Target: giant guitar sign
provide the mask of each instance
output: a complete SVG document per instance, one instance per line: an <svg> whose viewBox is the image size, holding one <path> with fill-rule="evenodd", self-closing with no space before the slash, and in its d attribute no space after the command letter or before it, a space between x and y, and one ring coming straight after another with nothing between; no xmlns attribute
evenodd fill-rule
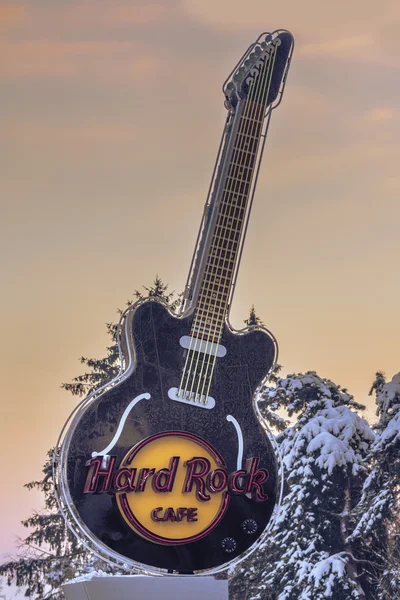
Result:
<svg viewBox="0 0 400 600"><path fill-rule="evenodd" d="M265 538L267 528L279 500L281 481L279 460L273 437L269 435L258 411L255 399L256 391L277 359L277 344L270 331L255 325L237 332L230 326L228 317L269 120L273 109L280 103L293 48L293 37L286 31L279 30L271 34L262 34L244 55L223 87L228 114L180 312L176 313L156 298L142 299L123 314L118 329L122 370L119 376L92 394L79 405L64 430L54 460L54 471L59 504L70 526L85 545L114 562L122 562L154 572L190 573L215 571L248 554Z"/></svg>

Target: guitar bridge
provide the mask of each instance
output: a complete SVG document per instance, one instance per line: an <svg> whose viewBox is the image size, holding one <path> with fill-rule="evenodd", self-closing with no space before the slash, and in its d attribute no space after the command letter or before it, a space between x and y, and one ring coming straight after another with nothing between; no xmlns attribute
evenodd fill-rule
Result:
<svg viewBox="0 0 400 600"><path fill-rule="evenodd" d="M206 409L210 409L214 408L215 404L215 399L210 396L205 397L204 395L196 394L194 392L190 393L185 390L180 390L175 387L168 389L168 397L172 400L198 407Z"/></svg>

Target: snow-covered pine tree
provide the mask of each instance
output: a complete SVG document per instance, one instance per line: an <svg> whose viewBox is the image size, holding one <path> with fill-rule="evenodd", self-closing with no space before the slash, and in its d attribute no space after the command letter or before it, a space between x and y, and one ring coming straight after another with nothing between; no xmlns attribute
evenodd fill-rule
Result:
<svg viewBox="0 0 400 600"><path fill-rule="evenodd" d="M383 600L400 600L400 373L396 374L391 381L386 383L383 373L378 373L369 393L375 395L379 420L376 426L376 438L371 448L370 457L371 472L364 484L362 497L355 514L357 524L350 541L357 541L363 550L363 568L371 584L376 585L376 592L372 599Z"/></svg>
<svg viewBox="0 0 400 600"><path fill-rule="evenodd" d="M43 600L60 600L64 598L60 586L75 577L96 570L101 570L105 572L116 572L110 565L85 549L67 527L56 502L52 477L52 461L53 451L49 450L44 468L42 480L28 483L25 488L39 490L44 496L44 509L40 512L36 512L22 523L30 532L28 536L20 541L20 551L18 556L0 566L0 576L5 577L9 585L13 584L24 589L25 597ZM85 396L117 375L120 367L118 347L116 341L117 324L108 323L106 327L112 341L103 359L80 358L81 363L88 369L86 373L75 378L69 383L61 387L79 397ZM152 286L144 287L145 293L135 291L134 298L139 299L145 296L160 298L173 308L177 307L179 300L174 299L174 292L168 292L168 286L157 276ZM131 305L134 301L129 300L126 304Z"/></svg>
<svg viewBox="0 0 400 600"><path fill-rule="evenodd" d="M281 509L262 548L239 566L231 586L232 600L324 600L328 598L369 600L368 588L357 560L358 547L346 541L351 531L350 512L359 501L366 473L363 465L374 437L368 423L355 412L362 408L346 390L313 372L277 378L275 387L266 387L261 393L260 408L272 426L279 425L282 430L285 424L281 416L275 411L285 410L289 418L297 415L297 421L286 428L277 438L284 463L285 487Z"/></svg>

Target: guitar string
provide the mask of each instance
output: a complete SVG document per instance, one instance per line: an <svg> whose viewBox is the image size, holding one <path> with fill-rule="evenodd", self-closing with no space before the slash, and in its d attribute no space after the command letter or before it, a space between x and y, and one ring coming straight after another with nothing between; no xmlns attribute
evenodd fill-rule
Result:
<svg viewBox="0 0 400 600"><path fill-rule="evenodd" d="M230 169L228 175L231 179L230 186L231 189L227 190L227 195L231 196L226 204L227 208L223 213L219 215L219 222L216 227L215 238L227 232L227 227L233 223L236 206L232 201L235 192L240 193L238 189L232 189L233 187L241 189L242 184L250 187L252 177L251 172L247 175L246 180L242 179L244 170L249 171L242 163L243 151L242 143L243 135L249 134L249 130L258 137L262 129L262 122L255 118L256 108L256 104L259 99L259 94L263 77L260 73L256 82L252 86L251 92L248 97L245 110L241 118L242 119L238 133L235 142L240 146L232 153L231 163L235 167ZM221 334L223 323L217 323L221 316L223 317L226 311L227 297L224 300L219 307L217 303L214 303L213 310L211 315L212 327L215 314L217 311L215 329L210 331L206 347L206 357L201 366L201 370L198 376L197 388L195 394L196 398L202 382L202 387L200 395L200 400L203 396L207 382L207 377L212 356L211 352L207 353L210 337L215 337L218 328L220 329L219 338ZM223 296L228 296L233 275L233 268L230 269L230 275L226 277L222 274L225 268L228 275L229 270L225 267L226 259L222 259L218 255L218 266L215 260L213 268L221 270L222 277L226 282ZM235 244L239 244L240 236L244 221L242 219L238 229L230 227L233 233L234 231ZM267 78L270 62L266 55L264 61L261 65L260 70L267 68ZM217 288L220 286L215 272L213 286L217 283ZM243 207L244 212L247 204L246 198ZM204 402L207 403L208 394L206 393ZM218 235L218 229L222 230ZM214 358L216 361L216 354Z"/></svg>
<svg viewBox="0 0 400 600"><path fill-rule="evenodd" d="M276 58L280 44L276 43L273 53L273 57L270 57L272 61L272 66L269 60L267 74L265 78L265 83L263 93L264 94L266 85L268 80L268 85L265 97L265 101L267 104L270 90L275 63ZM216 356L214 356L214 360L212 362L212 366L211 371L208 378L208 382L207 389L205 394L205 398L207 399L211 384L213 374L216 362ZM263 117L261 121L261 132L262 130L262 124L265 117L265 113L263 116L263 111L262 102L259 109L260 113ZM257 155L257 151L261 140L261 136L259 136L256 145L256 150L255 155ZM251 182L254 174L254 171L251 176L250 182ZM248 201L248 197L246 200L246 206ZM267 108L268 111L268 105Z"/></svg>
<svg viewBox="0 0 400 600"><path fill-rule="evenodd" d="M218 342L217 329L222 328L218 321L213 325L213 320L216 311L218 317L223 316L226 306L218 306L218 301L213 303L213 310L211 316L211 324L207 336L205 352L206 354L209 349L212 336ZM207 275L213 274L206 272L218 267L216 263L220 263L220 256L213 257L209 256L207 268L204 277L201 296L204 296L208 292L212 292L216 286L215 278L211 287L210 288ZM226 226L225 221L234 215L230 211L229 215L225 214L219 215L214 236L213 242L216 242L215 237L218 241L218 236L217 231L219 227L222 231ZM231 189L238 184L233 179L237 173L235 172L240 168L237 164L232 171L231 167L229 171L231 179L229 186L229 189L224 190L224 195L228 196L234 191L241 193L237 190ZM249 134L249 131L253 129L254 124L251 120L246 123L241 132L237 134L237 138L243 137L243 134ZM193 387L195 380L200 354L198 351L192 378L192 384L188 396L190 399L193 392ZM187 374L185 387L187 388L192 372L193 361L195 352L193 352L189 371ZM225 288L221 294L223 296L229 293L229 289L230 285L222 284L222 285L218 282L217 288L219 293L221 287ZM257 86L252 87L252 91L249 100L252 100L254 95L258 90L262 77L260 76L257 82ZM247 117L248 113L252 106L248 101L242 117ZM199 384L201 381L201 373L198 379L198 386L194 398L195 402L197 399L197 395ZM200 319L197 319L193 325L193 329L198 328L197 321ZM207 364L206 375L207 373L211 356L210 354ZM202 372L206 361L205 357L202 363ZM242 154L242 148L235 150L240 154ZM234 239L235 244L238 245L239 240ZM203 384L203 391L206 384L206 378ZM209 315L209 311L203 309L205 313ZM229 209L235 209L236 207L229 206ZM203 330L207 329L205 323L203 328ZM244 182L239 180L240 184L239 187ZM205 396L205 404L207 401L207 396ZM223 264L225 265L227 259L225 259ZM199 397L201 402L202 393ZM203 317L203 321L206 321L205 317ZM270 66L270 60L267 65ZM226 305L226 297L224 302ZM243 120L241 124L243 126ZM208 284L208 286L203 284Z"/></svg>
<svg viewBox="0 0 400 600"><path fill-rule="evenodd" d="M267 75L265 79L265 85L263 90L263 94L265 91L265 87L268 81L268 86L265 98L265 102L268 100L274 67L279 45L281 44L276 44L274 49L272 61L272 67L270 62L268 68L271 66L269 74L267 71ZM216 361L216 357L214 357L210 374L209 373L207 390L205 396L207 398L211 384L213 373L215 367ZM261 136L257 139L256 148L256 155L257 153L258 147L260 143ZM261 106L259 109L261 116L263 112L263 105L261 102ZM251 176L250 183L254 174L254 172ZM261 124L265 117L265 113L261 122ZM247 205L248 200L247 198L246 203Z"/></svg>
<svg viewBox="0 0 400 600"><path fill-rule="evenodd" d="M188 394L190 398L193 386L193 382L197 369L200 352L195 352L197 349L197 340L199 340L200 344L206 342L206 350L208 350L210 339L210 335L212 328L212 323L208 333L207 340L204 340L204 334L200 332L200 338L196 338L196 346L191 354L191 359L188 372L186 371L189 355L191 350L192 342L194 336L191 336L191 342L185 365L180 387L186 388L186 392L192 374L193 362L196 354L197 354L197 360L194 366L194 369L191 389ZM208 259L198 303L200 305L202 300L204 300L205 293L212 292L212 288L207 288L207 278L209 274L208 271L216 265L215 256L213 260L209 255ZM192 330L199 330L199 326L199 322L203 321L203 326L200 325L201 330L207 329L207 317L210 318L210 316L205 309L202 309L199 305L195 320L192 326ZM220 225L219 221L216 223L216 231ZM230 190L224 190L224 195L228 194ZM197 397L195 394L194 398L196 401ZM212 320L214 315L210 315ZM214 304L214 308L217 303L216 301Z"/></svg>
<svg viewBox="0 0 400 600"><path fill-rule="evenodd" d="M219 318L226 309L226 302L227 298L223 299L229 292L232 275L232 270L230 277L225 277L222 273L225 269L227 272L230 268L226 266L227 260L232 264L232 259L227 259L227 252L233 253L238 250L228 249L230 239L228 237L224 257L222 261L220 256L212 257L210 252L207 268L204 276L201 296L212 294L216 286L214 281L212 287L203 284L208 282L205 276L213 273L207 273L208 270L213 270L216 275L216 269L221 269L222 279L228 281L228 284L221 284L219 279L216 295L221 294L221 306L218 306L218 297L213 303L213 310L210 318L209 310L199 307L199 311L193 324L192 329L198 329L198 322L200 318L205 321L203 330L206 329L207 320L211 322L207 337L207 341L201 338L197 338L196 342L196 346L193 350L189 347L187 358L185 366L186 367L190 353L192 354L190 367L186 379L186 384L182 386L186 369L185 367L178 395L182 387L187 388L192 370L194 356L197 348L198 342L202 343L206 342L205 354L209 349L209 347L212 343L211 338L218 340L221 334L217 335L218 328L221 329L221 324L217 323ZM250 186L253 174L250 174L250 180L245 182L236 177L238 169L242 169L240 172L241 176L244 168L249 169L240 164L243 153L243 147L235 148L232 157L231 162L235 162L235 167L232 174L232 169L230 169L228 177L231 177L229 188L224 190L224 196L223 204L228 202L227 196L237 193L243 183ZM227 223L231 223L233 218L237 217L237 213L235 214L237 207L236 203L229 206L229 215L226 211L225 214L219 215L214 236L212 246L214 246L213 251L217 250L214 243L227 227ZM254 95L259 95L260 88L260 84L263 78L260 73L256 86L252 85L252 91L248 98L245 111L242 117L248 117L249 110L252 109L253 114L260 108L253 104ZM249 131L253 129L256 122L252 116L249 121L245 123L246 127L241 127L241 131L237 132L237 138L243 138L243 135L249 135ZM265 67L265 63L268 59L268 66L267 75L265 76L263 94L268 79L269 73L271 62L271 57L268 52L264 58L264 64L261 68ZM193 374L191 387L188 397L191 398L193 391L193 385L195 381L200 352L197 352L197 358ZM209 354L207 363L205 376L200 397L200 402L207 382L207 375L211 359L212 353ZM197 401L197 397L205 362L207 362L203 360L200 374L198 374L198 383L196 391L194 395L194 401ZM244 205L238 203L240 207L239 210L244 212L247 204L246 198ZM243 224L243 220L238 231L233 229L234 233L240 233ZM239 244L240 234L238 240L232 239L236 246ZM258 138L255 152L250 153L256 155L257 148L260 140ZM206 404L208 394L205 394L205 402ZM216 360L216 354L214 357L214 365ZM235 185L238 189L232 190ZM249 167L253 171L255 167ZM199 315L201 310L203 316ZM222 293L220 288L223 288ZM237 181L239 179L239 186ZM219 234L216 232L220 230ZM191 344L193 340L192 335ZM236 162L237 159L239 166ZM235 178L234 182L232 178Z"/></svg>
<svg viewBox="0 0 400 600"><path fill-rule="evenodd" d="M211 338L215 334L216 328L213 332L213 319L218 302L214 302L211 317L205 309L204 316L200 317L200 305L194 322L191 330L198 329L198 321L202 320L204 325L201 329L204 331L207 327L207 317L211 320L211 325L206 336L199 335L202 342L206 343L202 365L201 373L197 376L198 382L196 391L194 395L194 401L197 401L197 394L201 380L202 373L206 359L206 353L209 349ZM218 257L211 257L211 253L208 258L205 272L203 277L203 281L198 304L199 306L204 297L206 291L212 291L215 287L215 279L210 287L207 276L213 273L208 273L217 263ZM192 394L199 362L200 358L200 352L197 353L193 371L192 372L195 352L193 352L185 384L186 391L189 386L190 378L192 374L192 380L190 389L187 397L191 398ZM222 224L224 216L218 215L218 217L211 246L214 246L214 241L218 227ZM249 105L247 102L244 113L247 115ZM230 190L224 190L224 196L226 191L229 195ZM230 187L234 185L231 178ZM228 172L232 175L231 167ZM236 166L234 170L236 175ZM208 338L204 341L204 337ZM218 313L223 311L218 310ZM207 402L207 397L204 401Z"/></svg>
<svg viewBox="0 0 400 600"><path fill-rule="evenodd" d="M227 268L227 257L222 258L219 253L211 262L211 275L214 275L211 291L217 287L218 292L223 287L222 299L221 303L215 302L211 305L213 309L211 313L211 323L206 346L206 355L201 365L201 371L197 375L197 388L194 395L196 399L201 385L200 400L203 396L204 390L207 384L207 378L212 352L207 352L211 337L218 343L222 328L221 317L225 315L228 296L233 273L232 269ZM240 190L242 184L248 185L248 181L245 182L243 176L244 166L239 155L243 155L242 148L237 148L232 156L231 165L228 176L231 180L227 190L227 196L236 194L236 200L240 191L235 189L239 185ZM260 73L256 85L252 86L251 94L249 94L240 129L237 135L237 140L243 137L243 133L256 133L257 128L260 124L249 114L253 108L252 102L258 91L262 77ZM230 239L231 235L227 230L234 220L236 207L230 198L230 204L225 200L224 204L229 207L219 217L214 238L215 245L219 245L223 233ZM242 222L238 229L230 227L230 231L234 233L233 237L236 247L239 242ZM260 71L266 61L266 56L261 64ZM210 316L208 307L204 312ZM208 396L206 394L204 402L207 403ZM222 277L217 277L219 271ZM217 329L221 331L217 336ZM221 279L226 282L221 284Z"/></svg>

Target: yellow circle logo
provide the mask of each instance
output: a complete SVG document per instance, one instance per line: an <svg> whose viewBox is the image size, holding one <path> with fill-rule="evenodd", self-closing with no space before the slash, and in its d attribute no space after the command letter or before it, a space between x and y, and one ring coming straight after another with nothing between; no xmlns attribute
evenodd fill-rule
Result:
<svg viewBox="0 0 400 600"><path fill-rule="evenodd" d="M129 451L123 460L115 477L115 487L117 504L126 523L137 533L147 539L160 544L182 544L199 540L210 532L223 518L229 503L227 471L223 459L215 449L202 439L190 433L173 431L157 434L145 439Z"/></svg>

